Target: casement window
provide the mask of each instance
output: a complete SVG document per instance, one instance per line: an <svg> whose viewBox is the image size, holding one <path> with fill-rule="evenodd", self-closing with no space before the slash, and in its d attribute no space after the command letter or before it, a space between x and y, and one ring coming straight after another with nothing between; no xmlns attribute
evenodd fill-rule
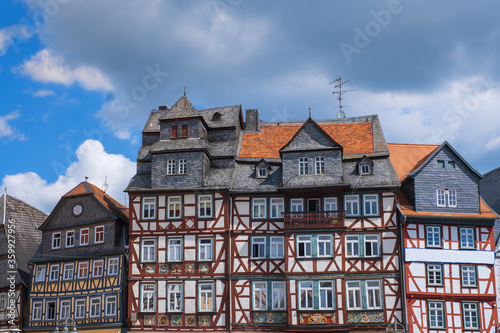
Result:
<svg viewBox="0 0 500 333"><path fill-rule="evenodd" d="M437 168L445 168L445 161L443 160L437 160Z"/></svg>
<svg viewBox="0 0 500 333"><path fill-rule="evenodd" d="M369 233L371 234L350 234L346 235L346 249L347 257L354 258L370 258L379 257L381 253L380 246L381 248L380 234Z"/></svg>
<svg viewBox="0 0 500 333"><path fill-rule="evenodd" d="M332 235L317 235L317 256L320 257L331 257L332 255L333 244Z"/></svg>
<svg viewBox="0 0 500 333"><path fill-rule="evenodd" d="M115 295L105 296L105 315L109 317L113 317L117 315L117 296Z"/></svg>
<svg viewBox="0 0 500 333"><path fill-rule="evenodd" d="M360 199L359 195L345 195L344 198L345 210L345 214L348 216L353 216L360 215Z"/></svg>
<svg viewBox="0 0 500 333"><path fill-rule="evenodd" d="M331 234L315 234L311 235L296 235L296 258L309 258L332 257L333 255L333 238Z"/></svg>
<svg viewBox="0 0 500 333"><path fill-rule="evenodd" d="M119 271L119 258L108 258L108 262L107 275L118 275Z"/></svg>
<svg viewBox="0 0 500 333"><path fill-rule="evenodd" d="M475 228L467 227L461 227L459 229L460 245L460 249L476 249L475 234Z"/></svg>
<svg viewBox="0 0 500 333"><path fill-rule="evenodd" d="M42 302L33 302L32 315L32 320L41 320L42 318Z"/></svg>
<svg viewBox="0 0 500 333"><path fill-rule="evenodd" d="M280 236L271 236L270 239L270 258L274 259L275 258L284 258L284 237Z"/></svg>
<svg viewBox="0 0 500 333"><path fill-rule="evenodd" d="M367 164L360 164L359 167L359 174L362 175L367 175L372 173L371 169L371 165Z"/></svg>
<svg viewBox="0 0 500 333"><path fill-rule="evenodd" d="M186 174L187 172L187 160L185 159L180 159L178 163L178 173L181 174Z"/></svg>
<svg viewBox="0 0 500 333"><path fill-rule="evenodd" d="M44 282L45 280L46 270L46 266L37 266L36 269L35 282Z"/></svg>
<svg viewBox="0 0 500 333"><path fill-rule="evenodd" d="M213 261L214 246L213 245L214 239L210 237L204 238L206 237L202 238L198 238L198 260L201 261Z"/></svg>
<svg viewBox="0 0 500 333"><path fill-rule="evenodd" d="M48 301L46 304L46 312L45 319L48 320L55 320L56 318L56 302L54 301Z"/></svg>
<svg viewBox="0 0 500 333"><path fill-rule="evenodd" d="M182 125L181 134L182 137L188 137L188 125Z"/></svg>
<svg viewBox="0 0 500 333"><path fill-rule="evenodd" d="M144 197L142 200L142 219L155 219L156 215L156 198L154 197Z"/></svg>
<svg viewBox="0 0 500 333"><path fill-rule="evenodd" d="M296 235L297 245L297 257L312 257L312 235Z"/></svg>
<svg viewBox="0 0 500 333"><path fill-rule="evenodd" d="M105 227L103 226L96 226L94 229L94 243L103 243L104 241L104 235Z"/></svg>
<svg viewBox="0 0 500 333"><path fill-rule="evenodd" d="M299 160L299 175L305 175L309 174L308 169L308 158L306 157L300 157Z"/></svg>
<svg viewBox="0 0 500 333"><path fill-rule="evenodd" d="M147 239L141 239L141 262L156 262L156 239L151 239L145 238Z"/></svg>
<svg viewBox="0 0 500 333"><path fill-rule="evenodd" d="M325 166L324 157L322 156L316 156L315 159L315 175L324 174L325 170Z"/></svg>
<svg viewBox="0 0 500 333"><path fill-rule="evenodd" d="M181 312L182 310L183 301L182 288L182 284L178 283L168 283L167 286L167 311L170 312Z"/></svg>
<svg viewBox="0 0 500 333"><path fill-rule="evenodd" d="M356 280L354 281L346 281L347 296L347 300L348 310L362 310L382 309L382 285L381 280Z"/></svg>
<svg viewBox="0 0 500 333"><path fill-rule="evenodd" d="M364 194L363 197L364 208L363 215L368 216L375 216L379 215L379 202L378 198L379 198L378 194Z"/></svg>
<svg viewBox="0 0 500 333"><path fill-rule="evenodd" d="M478 303L476 302L462 302L462 313L463 323L464 329L479 330L480 328L479 314Z"/></svg>
<svg viewBox="0 0 500 333"><path fill-rule="evenodd" d="M338 202L336 197L326 197L323 199L324 205L324 211L338 211Z"/></svg>
<svg viewBox="0 0 500 333"><path fill-rule="evenodd" d="M85 299L76 299L75 302L75 318L76 318L80 319L85 318L86 307L85 303L86 303Z"/></svg>
<svg viewBox="0 0 500 333"><path fill-rule="evenodd" d="M100 297L96 297L94 298L90 298L90 317L92 318L97 317L101 317L101 299Z"/></svg>
<svg viewBox="0 0 500 333"><path fill-rule="evenodd" d="M74 247L75 243L75 231L73 230L69 231L66 231L66 240L65 247L68 248Z"/></svg>
<svg viewBox="0 0 500 333"><path fill-rule="evenodd" d="M298 281L298 287L299 291L298 295L299 299L299 310L332 310L334 307L334 294L333 281Z"/></svg>
<svg viewBox="0 0 500 333"><path fill-rule="evenodd" d="M457 190L449 189L437 189L437 206L440 207L457 207Z"/></svg>
<svg viewBox="0 0 500 333"><path fill-rule="evenodd" d="M477 278L476 266L472 265L460 265L461 275L461 283L462 287L478 287Z"/></svg>
<svg viewBox="0 0 500 333"><path fill-rule="evenodd" d="M451 161L437 160L437 168L444 169L444 168L449 169L454 169L456 168L456 164L455 161Z"/></svg>
<svg viewBox="0 0 500 333"><path fill-rule="evenodd" d="M379 309L382 307L381 304L381 281L379 280L370 280L366 281L367 308L369 309Z"/></svg>
<svg viewBox="0 0 500 333"><path fill-rule="evenodd" d="M266 198L253 198L252 201L252 218L256 219L259 218L266 218L267 214L266 213Z"/></svg>
<svg viewBox="0 0 500 333"><path fill-rule="evenodd" d="M290 200L290 206L291 212L303 212L304 210L304 200L300 198L295 198Z"/></svg>
<svg viewBox="0 0 500 333"><path fill-rule="evenodd" d="M173 175L175 174L176 164L176 160L174 159L171 159L167 160L167 175Z"/></svg>
<svg viewBox="0 0 500 333"><path fill-rule="evenodd" d="M272 310L285 310L286 308L286 283L284 282L279 281L275 281L271 283L272 306Z"/></svg>
<svg viewBox="0 0 500 333"><path fill-rule="evenodd" d="M427 277L427 285L430 286L442 286L443 284L443 265L439 264L428 264L426 265Z"/></svg>
<svg viewBox="0 0 500 333"><path fill-rule="evenodd" d="M456 167L455 161L448 161L447 164L447 169L455 169Z"/></svg>
<svg viewBox="0 0 500 333"><path fill-rule="evenodd" d="M251 259L277 259L284 258L284 236L252 236L251 239Z"/></svg>
<svg viewBox="0 0 500 333"><path fill-rule="evenodd" d="M89 228L84 228L80 230L80 246L84 246L89 244Z"/></svg>
<svg viewBox="0 0 500 333"><path fill-rule="evenodd" d="M198 217L203 218L207 218L212 217L213 212L212 208L213 206L212 199L212 195L199 195L198 198Z"/></svg>
<svg viewBox="0 0 500 333"><path fill-rule="evenodd" d="M74 263L65 263L64 265L63 276L63 280L72 280L74 277Z"/></svg>
<svg viewBox="0 0 500 333"><path fill-rule="evenodd" d="M270 201L270 218L283 218L282 214L284 210L284 198L271 198Z"/></svg>
<svg viewBox="0 0 500 333"><path fill-rule="evenodd" d="M78 267L78 279L84 279L88 277L89 269L89 263L87 262L79 262Z"/></svg>
<svg viewBox="0 0 500 333"><path fill-rule="evenodd" d="M346 284L348 303L348 308L349 310L353 310L362 309L361 296L361 281L347 281Z"/></svg>
<svg viewBox="0 0 500 333"><path fill-rule="evenodd" d="M171 134L171 138L177 138L178 136L178 127L177 125L173 125L172 127Z"/></svg>
<svg viewBox="0 0 500 333"><path fill-rule="evenodd" d="M208 283L199 283L198 286L198 297L199 303L198 307L200 312L213 312L215 308L214 305L214 285L213 281Z"/></svg>
<svg viewBox="0 0 500 333"><path fill-rule="evenodd" d="M52 234L52 249L60 249L61 247L61 234L60 232L56 232Z"/></svg>
<svg viewBox="0 0 500 333"><path fill-rule="evenodd" d="M169 262L182 261L182 239L178 238L171 238L167 239L167 246L168 260Z"/></svg>
<svg viewBox="0 0 500 333"><path fill-rule="evenodd" d="M333 309L333 301L334 295L333 282L331 281L320 281L318 282L319 296L319 309Z"/></svg>
<svg viewBox="0 0 500 333"><path fill-rule="evenodd" d="M179 196L172 196L168 197L168 218L181 218L181 197Z"/></svg>
<svg viewBox="0 0 500 333"><path fill-rule="evenodd" d="M268 167L266 166L262 166L257 168L257 178L267 178L268 176Z"/></svg>
<svg viewBox="0 0 500 333"><path fill-rule="evenodd" d="M314 304L313 300L314 296L313 291L313 282L311 281L300 281L298 282L299 286L299 309L304 310L310 310L314 309Z"/></svg>
<svg viewBox="0 0 500 333"><path fill-rule="evenodd" d="M93 263L92 277L100 277L103 275L104 265L104 260L94 260Z"/></svg>
<svg viewBox="0 0 500 333"><path fill-rule="evenodd" d="M156 308L156 285L152 283L142 283L141 285L141 289L140 312L154 312Z"/></svg>
<svg viewBox="0 0 500 333"><path fill-rule="evenodd" d="M59 319L65 319L70 317L71 315L71 301L69 300L61 300L60 303Z"/></svg>
<svg viewBox="0 0 500 333"><path fill-rule="evenodd" d="M441 248L442 246L441 227L439 226L426 226L426 247Z"/></svg>
<svg viewBox="0 0 500 333"><path fill-rule="evenodd" d="M427 304L428 310L428 314L429 328L432 329L441 329L445 328L445 319L444 302L442 301L428 301Z"/></svg>
<svg viewBox="0 0 500 333"><path fill-rule="evenodd" d="M253 236L255 237L251 237L251 246L252 250L251 257L254 258L266 258L266 237L260 237Z"/></svg>
<svg viewBox="0 0 500 333"><path fill-rule="evenodd" d="M56 265L51 265L50 268L49 281L58 281L59 277L59 268L60 270L59 264L54 264Z"/></svg>
<svg viewBox="0 0 500 333"><path fill-rule="evenodd" d="M267 282L263 281L259 281L257 282L253 282L253 310L266 310L268 309L267 302L268 299L267 294L268 293L267 288Z"/></svg>

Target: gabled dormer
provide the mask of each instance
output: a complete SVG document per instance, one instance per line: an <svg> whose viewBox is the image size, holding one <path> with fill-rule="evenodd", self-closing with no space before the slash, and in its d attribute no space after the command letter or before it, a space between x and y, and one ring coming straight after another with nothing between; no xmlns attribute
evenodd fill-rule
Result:
<svg viewBox="0 0 500 333"><path fill-rule="evenodd" d="M358 161L357 165L358 175L362 176L371 175L373 174L373 167L374 165L371 159L370 159L365 155L362 159Z"/></svg>
<svg viewBox="0 0 500 333"><path fill-rule="evenodd" d="M261 179L265 179L269 177L269 173L271 169L271 167L269 163L268 163L263 159L261 159L255 168L255 178Z"/></svg>

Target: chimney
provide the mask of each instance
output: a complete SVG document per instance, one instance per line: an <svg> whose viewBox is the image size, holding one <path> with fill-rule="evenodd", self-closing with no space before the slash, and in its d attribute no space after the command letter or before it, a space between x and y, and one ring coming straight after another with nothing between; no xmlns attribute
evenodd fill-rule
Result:
<svg viewBox="0 0 500 333"><path fill-rule="evenodd" d="M159 111L163 111L167 110L167 105L159 105Z"/></svg>
<svg viewBox="0 0 500 333"><path fill-rule="evenodd" d="M258 131L259 127L259 118L258 109L248 109L247 108L246 113L245 131L255 132Z"/></svg>

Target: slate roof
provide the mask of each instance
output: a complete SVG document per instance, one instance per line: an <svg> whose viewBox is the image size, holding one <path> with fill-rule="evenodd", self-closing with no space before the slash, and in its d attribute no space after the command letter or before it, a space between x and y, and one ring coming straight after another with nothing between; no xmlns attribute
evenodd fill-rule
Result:
<svg viewBox="0 0 500 333"><path fill-rule="evenodd" d="M28 263L38 248L42 238L42 232L36 229L35 224L41 226L47 217L47 214L19 199L4 193L0 198L0 232L0 262L2 262L0 270L0 288L7 287L7 257L8 251L7 230L5 222L11 220L15 220L15 256L20 275L26 285L29 280L29 272ZM21 283L18 275L16 283Z"/></svg>
<svg viewBox="0 0 500 333"><path fill-rule="evenodd" d="M483 175L484 178L480 180L479 184L480 190L481 195L487 203L495 212L500 213L500 167L495 169Z"/></svg>

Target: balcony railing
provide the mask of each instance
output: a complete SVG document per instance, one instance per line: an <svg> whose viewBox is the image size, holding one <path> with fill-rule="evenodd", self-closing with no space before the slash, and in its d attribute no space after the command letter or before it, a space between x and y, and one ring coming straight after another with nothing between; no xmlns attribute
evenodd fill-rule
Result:
<svg viewBox="0 0 500 333"><path fill-rule="evenodd" d="M345 212L341 211L319 211L315 212L287 212L283 213L285 225L285 229L294 228L292 229L311 228L340 228L344 227Z"/></svg>

